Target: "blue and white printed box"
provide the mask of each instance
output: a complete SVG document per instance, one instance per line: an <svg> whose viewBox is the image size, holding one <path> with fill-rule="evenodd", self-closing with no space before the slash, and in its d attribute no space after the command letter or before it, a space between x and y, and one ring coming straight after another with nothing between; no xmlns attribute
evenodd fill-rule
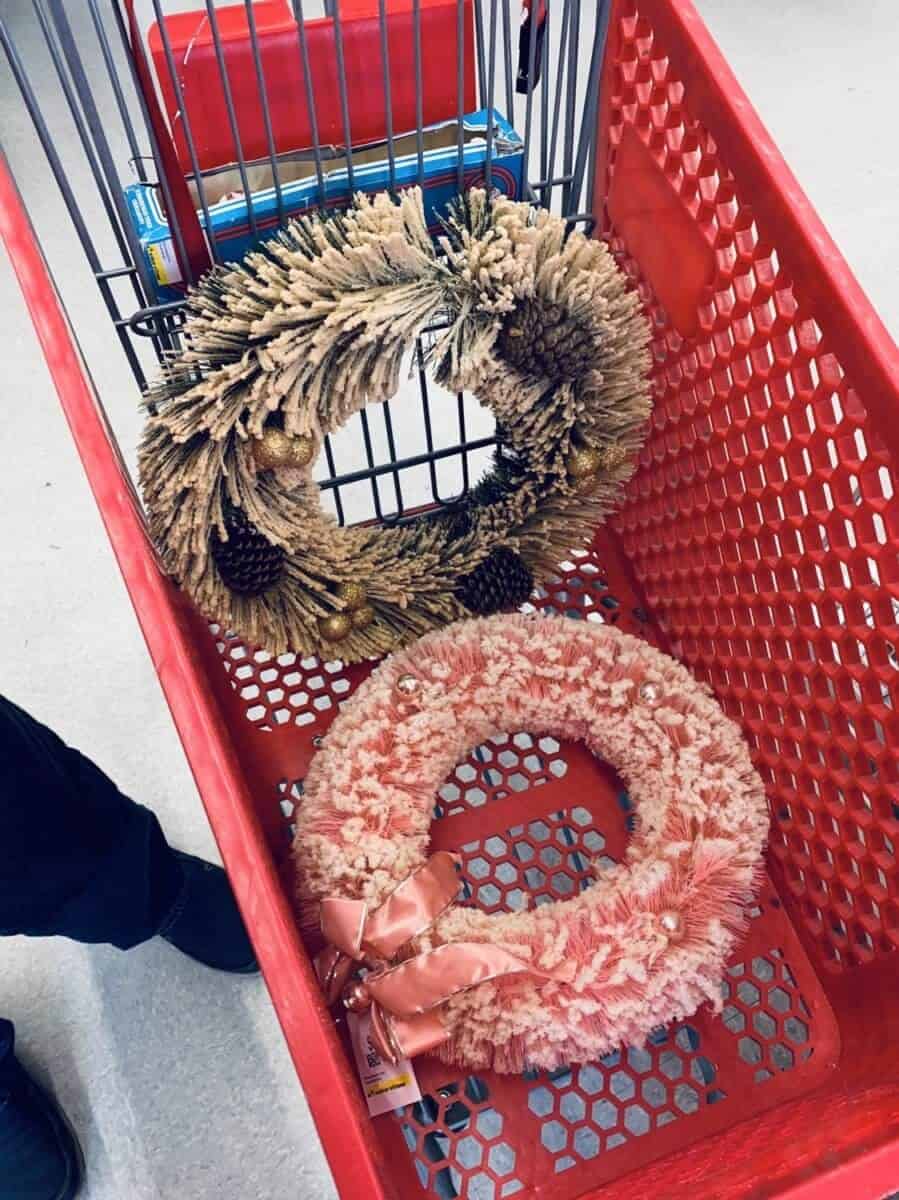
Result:
<svg viewBox="0 0 899 1200"><path fill-rule="evenodd" d="M254 245L275 233L281 224L270 161L262 160L246 165L257 232L251 232L240 172L232 165L203 175L204 192L219 256L225 261L238 261ZM156 302L178 301L186 294L171 235L156 186L137 182L125 188L128 206L156 291ZM425 216L432 231L437 231L448 204L458 194L458 121L448 121L427 128L422 132ZM282 204L285 219L319 208L320 191L314 160L309 152L278 157ZM515 199L523 195L523 141L503 116L493 109L492 187ZM374 193L390 187L390 170L385 141L368 145L353 151L353 190ZM464 187L483 185L486 154L487 109L465 116L463 123ZM325 207L345 206L351 195L344 152L322 147ZM419 179L418 138L414 132L394 139L394 174L398 190L415 184ZM206 225L194 184L189 180L202 226Z"/></svg>

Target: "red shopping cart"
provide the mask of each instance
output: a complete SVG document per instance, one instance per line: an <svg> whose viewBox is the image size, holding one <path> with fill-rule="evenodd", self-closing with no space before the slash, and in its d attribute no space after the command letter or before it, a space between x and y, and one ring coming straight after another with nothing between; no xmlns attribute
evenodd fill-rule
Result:
<svg viewBox="0 0 899 1200"><path fill-rule="evenodd" d="M353 1076L342 1027L323 1006L295 920L288 836L307 764L329 723L368 668L267 653L205 619L160 572L133 490L7 165L0 173L0 227L244 914L340 1191L345 1197L548 1197L866 1200L899 1187L899 718L899 501L899 356L687 0L554 0L530 11L522 35L510 0L453 1L458 111L501 108L522 133L529 195L609 239L653 321L655 402L649 439L623 509L587 552L572 553L532 604L581 619L613 622L675 653L709 684L744 729L771 800L769 878L725 981L722 1014L704 1013L594 1063L515 1077L463 1073L420 1059L421 1102L370 1120ZM61 0L33 0L34 29L44 40L78 140L63 148L8 21L0 30L11 66L138 385L150 360L178 342L181 301L160 301L123 195L129 155L179 234L170 163L166 165L128 30L119 8L87 0L83 21L73 22ZM580 748L514 729L472 750L439 791L433 844L461 851L471 902L493 912L572 893L624 852L630 803L613 771ZM469 398L453 397L452 424L438 424L425 377L418 412L423 449L405 452L403 427L389 406L353 426L365 466L347 473L330 445L322 484L340 520L351 488L363 487L371 519L394 520L410 507L416 471L434 505L468 487L494 435L474 436ZM239 89L210 2L206 67L215 62L237 170L246 170L239 137L248 120L277 180L285 149L302 151L321 176L315 87L295 93L311 106L298 124L310 146L275 145L266 97L266 27L249 2L220 14L244 39ZM399 133L409 134L423 170L427 96L421 41L425 5L379 2L370 9L371 72L380 72L385 122L401 93L417 100L414 127L369 130L392 155ZM359 151L345 57L340 3L328 13L343 172ZM279 54L294 36L297 79L311 79L302 4L278 15ZM164 109L185 80L157 34L155 62ZM86 155L96 189L90 205L75 196L67 153ZM390 67L391 19L402 12L412 51ZM240 119L233 102L253 84L259 109ZM96 222L120 258L105 266ZM488 133L480 173L489 182L493 159ZM179 146L187 169L191 136L185 123ZM102 63L106 108L91 63ZM167 13L152 0L158 31Z"/></svg>

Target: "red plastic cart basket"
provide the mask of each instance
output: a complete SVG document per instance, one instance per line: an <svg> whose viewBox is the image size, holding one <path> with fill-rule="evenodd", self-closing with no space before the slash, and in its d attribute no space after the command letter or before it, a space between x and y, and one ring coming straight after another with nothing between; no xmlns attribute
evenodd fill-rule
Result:
<svg viewBox="0 0 899 1200"><path fill-rule="evenodd" d="M423 1101L372 1121L366 1115L340 1029L322 1003L293 914L289 827L307 762L338 708L365 670L257 650L201 618L163 576L145 533L141 513L9 172L0 172L0 227L208 812L342 1197L574 1198L866 1200L899 1187L899 718L899 568L895 457L899 451L899 356L687 0L614 0L601 61L591 186L593 213L644 299L655 329L655 405L650 437L623 510L588 553L573 554L534 603L580 619L607 620L647 637L685 660L744 727L771 802L770 878L725 980L723 1015L705 1013L593 1064L519 1077L459 1074L428 1058L418 1062ZM527 731L511 731L474 750L441 789L433 843L462 850L471 901L493 911L584 887L593 864L618 858L627 836L629 803L613 772L583 751ZM157 323L151 333L163 342L172 329Z"/></svg>

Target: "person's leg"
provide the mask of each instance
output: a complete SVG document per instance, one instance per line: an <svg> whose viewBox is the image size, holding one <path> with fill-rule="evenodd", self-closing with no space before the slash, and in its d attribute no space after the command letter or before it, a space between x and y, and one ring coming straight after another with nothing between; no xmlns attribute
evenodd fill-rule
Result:
<svg viewBox="0 0 899 1200"><path fill-rule="evenodd" d="M35 936L60 935L88 943L107 942L125 950L157 934L183 888L183 869L166 842L155 815L124 796L95 765L10 701L0 697L0 933L21 933Z"/></svg>
<svg viewBox="0 0 899 1200"><path fill-rule="evenodd" d="M223 869L170 848L153 813L125 797L94 764L16 706L0 696L0 934L60 935L88 943L106 942L125 950L158 934L195 959L224 970L248 974L258 968ZM0 1017L0 1200L73 1200L83 1176L82 1153L61 1109L19 1062L15 1054L13 1025Z"/></svg>
<svg viewBox="0 0 899 1200"><path fill-rule="evenodd" d="M61 935L86 943L106 942L125 950L159 934L184 952L211 966L238 973L256 970L255 959L223 870L169 848L155 815L122 794L97 766L15 705L0 696L0 934Z"/></svg>
<svg viewBox="0 0 899 1200"><path fill-rule="evenodd" d="M12 1065L14 1054L14 1027L10 1021L0 1017L0 1087L11 1077Z"/></svg>
<svg viewBox="0 0 899 1200"><path fill-rule="evenodd" d="M23 1200L73 1200L83 1178L83 1158L76 1138L59 1106L21 1066L14 1054L14 1030L10 1022L0 1017L0 1200Z"/></svg>

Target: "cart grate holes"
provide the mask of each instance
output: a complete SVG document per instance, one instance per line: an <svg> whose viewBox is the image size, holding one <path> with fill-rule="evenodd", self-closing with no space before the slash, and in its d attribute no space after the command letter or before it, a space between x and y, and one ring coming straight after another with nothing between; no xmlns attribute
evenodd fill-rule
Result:
<svg viewBox="0 0 899 1200"><path fill-rule="evenodd" d="M489 1084L479 1077L469 1076L451 1080L417 1102L395 1111L394 1119L399 1122L406 1147L411 1155L418 1179L429 1194L440 1198L457 1197L461 1200L500 1200L524 1191L524 1182L516 1173L520 1152L506 1130L503 1115L493 1106Z"/></svg>
<svg viewBox="0 0 899 1200"><path fill-rule="evenodd" d="M528 1113L538 1123L541 1149L552 1159L553 1174L646 1136L672 1122L699 1112L704 1106L727 1099L720 1085L717 1066L703 1052L703 1039L695 1025L681 1024L651 1034L646 1046L613 1052L597 1062L533 1075L527 1098Z"/></svg>
<svg viewBox="0 0 899 1200"><path fill-rule="evenodd" d="M693 329L673 321L614 226L604 232L643 299L654 329L655 401L649 438L625 505L613 522L654 612L669 633L678 656L711 684L725 708L745 729L772 802L771 850L788 885L793 910L805 924L827 966L841 971L899 948L899 871L895 851L899 822L888 793L899 782L899 604L894 549L899 532L896 467L859 390L840 362L840 331L790 272L790 246L779 247L743 196L728 167L727 152L690 113L688 91L668 55L654 49L655 32L638 10L619 24L621 44L610 90L611 188L619 156L635 155L658 175L679 210L689 212L709 266L706 286L698 289ZM668 286L656 264L658 290Z"/></svg>

